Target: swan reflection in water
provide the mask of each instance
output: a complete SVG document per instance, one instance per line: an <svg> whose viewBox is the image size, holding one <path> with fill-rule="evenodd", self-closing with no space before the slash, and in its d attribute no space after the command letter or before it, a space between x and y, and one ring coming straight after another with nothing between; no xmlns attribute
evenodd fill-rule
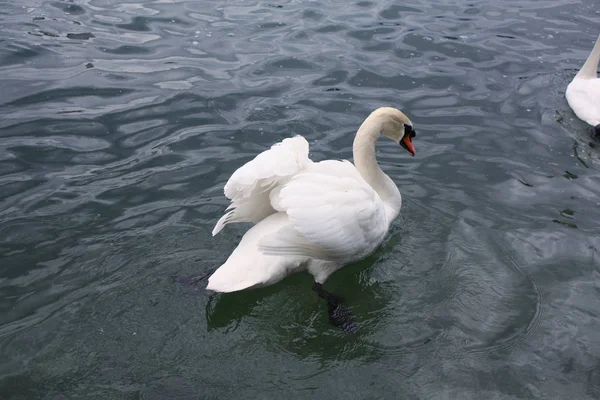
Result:
<svg viewBox="0 0 600 400"><path fill-rule="evenodd" d="M331 282L332 290L347 300L347 306L351 310L355 327L351 334L347 331L328 328L329 317L318 296L307 296L311 286L311 277L307 274L296 274L281 282L267 287L232 293L212 293L206 305L206 319L208 332L216 330L228 334L248 332L252 343L257 343L256 335L263 336L261 342L267 346L295 354L301 358L310 357L328 361L347 359L376 358L383 354L384 349L377 346L370 339L382 326L391 323L390 304L397 290L391 282L372 280L371 275L382 255L380 250L366 259L337 272Z"/></svg>

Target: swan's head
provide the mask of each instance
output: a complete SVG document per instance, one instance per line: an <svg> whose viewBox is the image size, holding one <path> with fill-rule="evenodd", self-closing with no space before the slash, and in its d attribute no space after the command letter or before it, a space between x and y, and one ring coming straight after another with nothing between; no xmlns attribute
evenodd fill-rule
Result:
<svg viewBox="0 0 600 400"><path fill-rule="evenodd" d="M373 115L381 121L381 134L393 140L401 146L412 156L413 156L417 153L411 140L417 135L409 118L403 112L391 107L383 107L374 111Z"/></svg>

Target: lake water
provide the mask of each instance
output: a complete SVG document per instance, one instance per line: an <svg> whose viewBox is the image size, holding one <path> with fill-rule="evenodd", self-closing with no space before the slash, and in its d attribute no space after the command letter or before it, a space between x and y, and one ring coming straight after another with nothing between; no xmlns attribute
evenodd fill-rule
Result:
<svg viewBox="0 0 600 400"><path fill-rule="evenodd" d="M600 30L600 4L597 0L409 1L284 1L0 0L0 391L2 399L315 399L600 399L600 143L590 145L590 128L575 117L564 99L564 89L588 55ZM210 231L227 204L221 189L232 172L272 144L297 133L311 142L311 159L349 158L355 130L372 109L388 104L404 110L415 124L417 157L412 158L387 139L379 141L378 156L383 169L396 181L403 195L403 209L383 247L368 259L339 271L326 282L327 289L343 296L354 314L359 331L349 335L329 324L326 305L312 290L312 277L301 273L268 288L225 295L206 293L203 284L190 287L182 277L202 275L224 262L248 226L232 224L213 239Z"/></svg>

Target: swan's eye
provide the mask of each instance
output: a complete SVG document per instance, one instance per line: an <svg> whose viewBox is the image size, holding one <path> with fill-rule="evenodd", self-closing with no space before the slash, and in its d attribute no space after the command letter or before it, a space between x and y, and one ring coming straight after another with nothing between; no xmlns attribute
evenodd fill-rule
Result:
<svg viewBox="0 0 600 400"><path fill-rule="evenodd" d="M412 126L407 124L404 124L405 131L404 136L409 138L411 139L415 137L416 135L416 133Z"/></svg>

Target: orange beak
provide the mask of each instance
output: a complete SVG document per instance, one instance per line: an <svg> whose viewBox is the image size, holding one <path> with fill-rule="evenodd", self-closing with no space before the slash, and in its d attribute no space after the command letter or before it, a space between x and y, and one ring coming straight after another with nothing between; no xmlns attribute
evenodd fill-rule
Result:
<svg viewBox="0 0 600 400"><path fill-rule="evenodd" d="M408 151L411 156L415 156L416 152L416 151L412 143L411 137L409 136L404 136L402 139L402 143L404 148Z"/></svg>

